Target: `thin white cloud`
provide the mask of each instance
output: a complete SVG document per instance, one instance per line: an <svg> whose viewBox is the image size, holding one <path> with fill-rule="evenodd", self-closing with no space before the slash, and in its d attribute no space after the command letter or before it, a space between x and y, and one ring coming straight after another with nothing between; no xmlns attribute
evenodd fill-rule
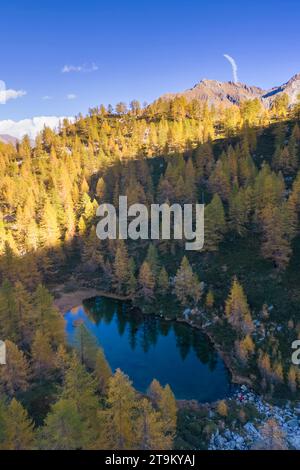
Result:
<svg viewBox="0 0 300 470"><path fill-rule="evenodd" d="M62 73L70 73L74 72L76 73L83 72L87 73L88 72L93 72L98 70L98 66L94 63L93 63L90 65L86 64L82 65L64 65L64 66L61 70Z"/></svg>
<svg viewBox="0 0 300 470"><path fill-rule="evenodd" d="M5 89L0 89L0 103L3 104L10 100L16 99L23 96L27 94L27 92L23 90Z"/></svg>
<svg viewBox="0 0 300 470"><path fill-rule="evenodd" d="M233 77L234 83L237 83L238 81L237 71L238 69L237 65L234 59L234 58L227 54L224 54L224 57L228 60L231 65L233 74Z"/></svg>
<svg viewBox="0 0 300 470"><path fill-rule="evenodd" d="M77 98L77 95L71 93L69 94L65 97L69 100L73 100Z"/></svg>
<svg viewBox="0 0 300 470"><path fill-rule="evenodd" d="M9 120L4 120L0 121L0 134L7 134L20 139L27 134L31 139L35 139L38 133L46 126L54 129L58 128L59 124L65 119L72 121L75 119L73 117L57 116L39 116L31 118L25 119L19 121Z"/></svg>
<svg viewBox="0 0 300 470"><path fill-rule="evenodd" d="M42 97L42 100L47 100L45 101L50 100L54 97L47 95L46 95Z"/></svg>

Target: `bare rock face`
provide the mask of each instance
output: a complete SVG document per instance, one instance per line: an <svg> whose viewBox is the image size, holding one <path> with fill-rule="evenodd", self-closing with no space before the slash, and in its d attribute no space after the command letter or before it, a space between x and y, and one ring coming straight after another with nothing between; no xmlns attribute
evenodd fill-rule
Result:
<svg viewBox="0 0 300 470"><path fill-rule="evenodd" d="M222 105L228 106L234 104L239 105L241 102L249 99L260 98L264 95L265 91L255 86L249 86L242 83L226 82L222 82L214 80L203 79L200 83L197 84L192 88L180 93L163 95L162 99L171 99L177 96L185 96L188 101L195 99L205 102L210 106L224 104Z"/></svg>
<svg viewBox="0 0 300 470"><path fill-rule="evenodd" d="M209 106L218 106L222 104L223 106L227 107L231 105L240 105L242 101L258 98L266 108L270 107L277 96L285 92L289 97L289 101L290 105L294 105L298 100L298 96L300 93L300 73L292 77L287 83L269 90L264 90L256 86L249 86L240 82L236 83L232 82L222 82L215 80L204 79L192 88L180 93L168 94L163 95L161 99L168 100L183 96L189 101L195 99L205 103L206 101Z"/></svg>
<svg viewBox="0 0 300 470"><path fill-rule="evenodd" d="M273 101L278 94L285 93L289 96L289 102L290 106L296 104L298 100L298 96L300 93L300 72L292 77L289 81L282 85L278 87L273 88L266 93L262 98L264 103L267 107L271 105Z"/></svg>

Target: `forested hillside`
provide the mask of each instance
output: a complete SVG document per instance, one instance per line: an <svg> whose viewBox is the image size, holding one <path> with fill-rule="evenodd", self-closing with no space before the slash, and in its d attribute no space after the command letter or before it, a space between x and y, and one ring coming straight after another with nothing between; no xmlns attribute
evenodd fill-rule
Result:
<svg viewBox="0 0 300 470"><path fill-rule="evenodd" d="M90 286L127 298L149 315L158 310L167 318L187 319L183 312L189 308L188 323L206 331L223 354L233 375L269 397L299 399L300 381L299 369L291 364L291 344L300 334L299 222L300 204L300 104L289 109L286 97L282 94L267 111L258 100L243 102L240 107L210 108L196 100L187 103L184 97L158 101L142 108L137 101L132 101L129 111L124 103L119 103L115 109L102 107L91 109L88 117L78 116L73 123L65 121L57 132L45 128L32 147L27 137L16 146L0 143L0 338L6 341L8 366L0 369L0 448L119 448L166 449L172 447L176 431L176 402L170 389L153 381L146 396L137 393L126 376L119 370L113 376L101 350L97 355L83 326L79 331L82 336L77 352L66 346L63 318L54 306L49 290L54 293L59 285L70 291L80 286ZM132 241L100 241L96 235L96 209L101 202L112 202L118 207L118 195L128 195L128 203L205 203L205 243L202 252L185 252L184 240Z"/></svg>

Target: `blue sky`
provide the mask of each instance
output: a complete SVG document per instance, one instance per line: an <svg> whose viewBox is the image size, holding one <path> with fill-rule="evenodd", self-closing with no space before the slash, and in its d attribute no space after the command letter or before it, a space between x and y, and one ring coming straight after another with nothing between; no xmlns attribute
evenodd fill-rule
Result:
<svg viewBox="0 0 300 470"><path fill-rule="evenodd" d="M231 65L222 57L224 53L230 54L237 61L239 81L268 88L286 81L294 74L300 71L300 46L299 42L300 2L295 0L252 1L247 3L238 1L165 0L133 1L54 0L34 1L2 1L0 10L1 18L0 41L1 46L0 77L8 89L26 91L26 95L8 101L0 107L0 120L9 119L17 120L42 115L68 116L87 112L89 107L104 103L127 102L134 98L149 102L164 93L178 91L191 87L203 78L210 78L225 81L232 79ZM79 71L61 72L64 65L77 67ZM46 95L52 99L43 99ZM69 99L68 95L76 95Z"/></svg>

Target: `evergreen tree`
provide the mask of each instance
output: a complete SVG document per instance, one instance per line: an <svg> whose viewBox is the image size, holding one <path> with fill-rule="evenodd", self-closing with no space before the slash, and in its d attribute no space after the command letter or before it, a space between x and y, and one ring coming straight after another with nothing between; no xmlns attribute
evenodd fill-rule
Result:
<svg viewBox="0 0 300 470"><path fill-rule="evenodd" d="M102 394L106 394L108 387L110 377L112 376L112 372L110 367L105 357L104 352L102 348L99 348L97 352L95 365L95 369L94 371L97 382L97 387L100 393Z"/></svg>
<svg viewBox="0 0 300 470"><path fill-rule="evenodd" d="M155 281L154 278L151 268L147 261L144 261L140 269L138 281L139 291L139 295L145 299L146 300L153 298L154 294Z"/></svg>
<svg viewBox="0 0 300 470"><path fill-rule="evenodd" d="M35 323L36 319L34 309L33 309L31 296L25 288L21 282L15 282L14 292L16 307L16 312L17 322L19 333L20 342L23 346L27 346L31 343L33 336L35 328Z"/></svg>
<svg viewBox="0 0 300 470"><path fill-rule="evenodd" d="M148 264L153 275L155 279L156 280L160 270L160 265L158 253L156 248L154 244L150 243L148 248L147 255L145 260Z"/></svg>
<svg viewBox="0 0 300 470"><path fill-rule="evenodd" d="M239 236L245 235L247 228L247 224L249 221L249 214L248 212L246 196L244 191L240 190L239 192L233 193L230 199L229 212L230 225L232 229L236 231Z"/></svg>
<svg viewBox="0 0 300 470"><path fill-rule="evenodd" d="M29 386L29 368L28 363L24 354L15 344L8 340L5 341L6 351L6 365L0 367L0 391L4 394L11 396L13 396L17 393L27 390Z"/></svg>
<svg viewBox="0 0 300 470"><path fill-rule="evenodd" d="M88 373L84 365L81 364L75 352L71 358L69 366L65 374L61 398L67 400L72 399L76 405L79 415L84 421L87 427L92 430L95 423L96 413L98 406L98 399L96 393L96 382L92 375Z"/></svg>
<svg viewBox="0 0 300 470"><path fill-rule="evenodd" d="M2 444L2 448L6 450L29 450L34 449L35 445L35 438L33 426L32 422L29 417L27 412L22 406L14 397L6 409L5 416L5 436L4 440Z"/></svg>
<svg viewBox="0 0 300 470"><path fill-rule="evenodd" d="M81 363L86 365L87 367L92 368L95 366L96 357L97 353L97 342L94 336L90 332L87 328L84 323L80 323L80 325L76 328L74 344L78 352Z"/></svg>
<svg viewBox="0 0 300 470"><path fill-rule="evenodd" d="M164 432L164 425L160 413L154 410L149 401L145 398L140 401L138 410L139 414L137 420L136 426L137 446L139 449L146 450L156 449L157 450L163 450L172 449L172 437Z"/></svg>
<svg viewBox="0 0 300 470"><path fill-rule="evenodd" d="M53 248L59 246L60 242L60 233L59 224L57 218L57 213L55 209L48 199L43 210L41 224L41 229L40 233L41 239L43 246L49 248Z"/></svg>
<svg viewBox="0 0 300 470"><path fill-rule="evenodd" d="M130 285L130 270L128 269L129 265L129 259L127 249L123 240L120 240L118 244L115 256L114 264L113 268L114 276L114 286L117 292L117 293L124 294L128 293Z"/></svg>
<svg viewBox="0 0 300 470"><path fill-rule="evenodd" d="M281 270L285 269L287 266L292 252L290 243L294 233L294 214L293 209L289 210L289 206L283 203L280 207L268 205L261 211L261 224L263 235L262 247L261 248L264 258L271 259L277 268Z"/></svg>
<svg viewBox="0 0 300 470"><path fill-rule="evenodd" d="M40 448L54 450L75 450L84 448L87 443L86 440L87 435L85 425L79 413L75 402L71 399L61 399L53 405L45 420L44 425L40 432Z"/></svg>
<svg viewBox="0 0 300 470"><path fill-rule="evenodd" d="M236 278L234 278L228 299L227 300L225 306L225 310L227 318L229 322L235 329L238 333L243 334L247 334L253 332L253 325L250 311L244 291L242 286L241 286Z"/></svg>
<svg viewBox="0 0 300 470"><path fill-rule="evenodd" d="M97 183L96 188L96 194L99 199L100 203L102 201L105 195L105 190L106 190L105 186L105 182L103 178L101 177L100 177Z"/></svg>
<svg viewBox="0 0 300 470"><path fill-rule="evenodd" d="M32 368L34 373L37 378L46 377L48 376L50 372L54 370L55 364L55 357L54 352L51 347L49 336L44 334L41 330L37 330L34 337L32 344L31 350L32 362Z"/></svg>
<svg viewBox="0 0 300 470"><path fill-rule="evenodd" d="M157 379L153 379L147 391L147 394L152 401L157 404L161 399L163 391L163 387L162 387Z"/></svg>
<svg viewBox="0 0 300 470"><path fill-rule="evenodd" d="M14 289L10 281L4 280L0 289L0 327L1 337L17 342L20 338L20 334L18 326L17 317L17 307Z"/></svg>
<svg viewBox="0 0 300 470"><path fill-rule="evenodd" d="M157 283L158 292L163 295L166 295L168 291L169 287L169 277L165 267L161 267L163 268L160 270L158 278Z"/></svg>
<svg viewBox="0 0 300 470"><path fill-rule="evenodd" d="M255 347L252 339L250 335L246 335L241 341L237 341L235 345L236 352L238 357L241 361L241 362L245 364L248 360L249 356L253 354L255 350Z"/></svg>
<svg viewBox="0 0 300 470"><path fill-rule="evenodd" d="M187 259L184 255L180 267L177 272L174 281L174 290L178 300L184 306L192 304L197 304L201 297L202 293L200 284L197 277L194 273Z"/></svg>
<svg viewBox="0 0 300 470"><path fill-rule="evenodd" d="M127 450L135 448L136 444L135 422L136 410L136 393L131 384L130 380L124 373L117 369L114 375L109 380L107 400L108 409L103 412L106 432L105 431L106 441L106 448L110 449Z"/></svg>
<svg viewBox="0 0 300 470"><path fill-rule="evenodd" d="M53 302L53 298L44 286L39 285L36 290L33 297L33 306L37 320L36 321L36 327L40 329L43 335L48 335L50 340L53 345L58 345L64 342L65 338L64 324L64 320L62 316L58 310L54 307Z"/></svg>
<svg viewBox="0 0 300 470"><path fill-rule="evenodd" d="M58 369L60 374L62 378L64 378L67 368L68 370L70 360L69 355L64 345L60 344L57 349L54 360L55 367Z"/></svg>
<svg viewBox="0 0 300 470"><path fill-rule="evenodd" d="M209 186L213 193L217 193L223 200L227 201L231 192L230 169L227 160L226 155L223 155L217 162L214 169L211 174L209 180Z"/></svg>
<svg viewBox="0 0 300 470"><path fill-rule="evenodd" d="M171 389L168 384L163 388L155 378L150 385L148 390L148 394L152 401L155 405L160 413L163 424L163 428L165 435L169 437L171 441L174 439L176 431L177 415L177 410L176 401Z"/></svg>
<svg viewBox="0 0 300 470"><path fill-rule="evenodd" d="M258 365L263 381L264 388L266 388L268 381L270 381L272 377L272 371L271 367L270 358L268 354L267 353L263 353L260 350L259 354Z"/></svg>
<svg viewBox="0 0 300 470"><path fill-rule="evenodd" d="M226 230L226 225L224 208L221 200L217 193L215 194L211 202L205 207L205 211L204 216L205 217L204 230L205 237L204 242L204 250L209 251L217 251L219 243L222 241L224 234Z"/></svg>

